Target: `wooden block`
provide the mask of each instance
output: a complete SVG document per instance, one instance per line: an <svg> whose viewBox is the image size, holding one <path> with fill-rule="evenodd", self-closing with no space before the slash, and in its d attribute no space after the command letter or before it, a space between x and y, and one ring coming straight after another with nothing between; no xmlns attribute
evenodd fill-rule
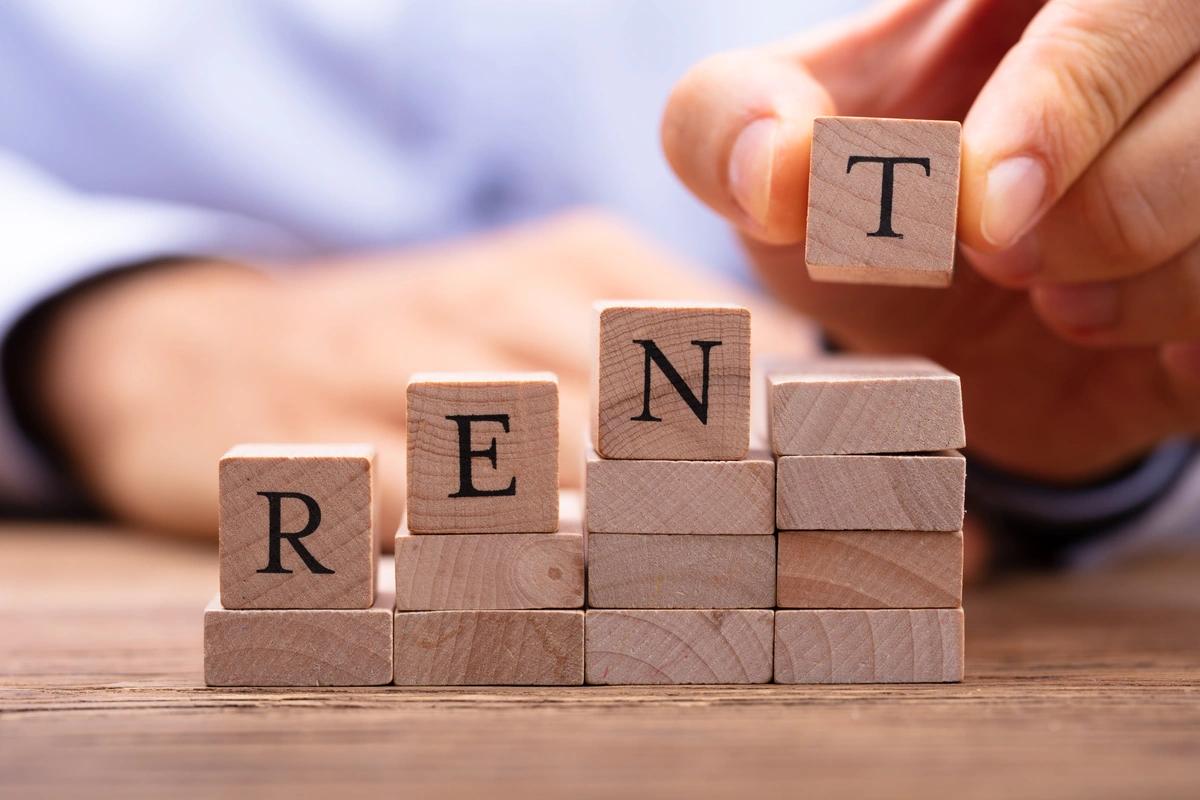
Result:
<svg viewBox="0 0 1200 800"><path fill-rule="evenodd" d="M778 611L775 615L775 682L780 683L870 683L959 682L963 677L964 649L964 618L962 609L884 609L880 610L822 610Z"/></svg>
<svg viewBox="0 0 1200 800"><path fill-rule="evenodd" d="M398 685L578 685L583 683L584 655L584 612L563 610L465 610L457 611L397 612L395 616L394 682Z"/></svg>
<svg viewBox="0 0 1200 800"><path fill-rule="evenodd" d="M950 285L954 260L959 181L961 125L957 122L840 117L827 117L814 120L809 192L806 257L809 275L816 280L843 282L944 287Z"/></svg>
<svg viewBox="0 0 1200 800"><path fill-rule="evenodd" d="M604 459L588 447L585 469L585 526L589 533L724 534L762 535L774 533L775 462L765 451L751 451L745 459L737 461L628 461Z"/></svg>
<svg viewBox="0 0 1200 800"><path fill-rule="evenodd" d="M769 432L771 449L776 455L864 454L928 452L963 448L966 444L959 377L926 359L841 356L814 359L768 375Z"/></svg>
<svg viewBox="0 0 1200 800"><path fill-rule="evenodd" d="M204 661L205 681L208 686L371 686L389 684L392 679L393 594L381 579L381 590L369 609L228 610L222 607L219 598L214 598L204 612ZM380 573L390 572L391 563L382 563Z"/></svg>
<svg viewBox="0 0 1200 800"><path fill-rule="evenodd" d="M776 545L774 536L623 534L588 534L588 607L641 609L772 608L776 603Z"/></svg>
<svg viewBox="0 0 1200 800"><path fill-rule="evenodd" d="M584 551L581 501L578 492L561 493L559 532L551 533L412 535L403 522L395 540L396 609L401 610L582 608L584 597Z"/></svg>
<svg viewBox="0 0 1200 800"><path fill-rule="evenodd" d="M777 460L777 527L781 530L899 530L961 531L964 510L965 460L956 451L926 455L858 456L784 456Z"/></svg>
<svg viewBox="0 0 1200 800"><path fill-rule="evenodd" d="M785 608L954 608L961 606L963 567L963 541L961 532L873 531L804 531L778 533L778 607Z"/></svg>
<svg viewBox="0 0 1200 800"><path fill-rule="evenodd" d="M554 532L558 522L558 380L552 373L423 373L413 375L407 388L408 475L408 524L413 533L517 533Z"/></svg>
<svg viewBox="0 0 1200 800"><path fill-rule="evenodd" d="M588 610L586 621L586 648L587 684L743 684L766 683L771 680L773 665L773 610Z"/></svg>
<svg viewBox="0 0 1200 800"><path fill-rule="evenodd" d="M636 304L596 303L596 340L599 352L594 360L592 439L598 452L607 459L737 460L745 456L749 446L750 375L750 315L747 309L733 305L641 302Z"/></svg>
<svg viewBox="0 0 1200 800"><path fill-rule="evenodd" d="M367 445L334 445L247 444L234 447L222 457L219 467L220 509L220 598L225 609L371 608L375 598L375 582L379 544L376 534L374 449Z"/></svg>

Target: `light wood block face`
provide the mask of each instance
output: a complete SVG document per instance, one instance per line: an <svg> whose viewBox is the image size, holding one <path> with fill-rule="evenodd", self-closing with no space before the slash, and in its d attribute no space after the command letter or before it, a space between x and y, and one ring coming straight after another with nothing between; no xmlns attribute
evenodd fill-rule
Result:
<svg viewBox="0 0 1200 800"><path fill-rule="evenodd" d="M366 609L227 610L214 598L204 613L204 659L205 681L208 686L371 686L389 684L392 679L392 593L382 589L373 607Z"/></svg>
<svg viewBox="0 0 1200 800"><path fill-rule="evenodd" d="M581 608L584 600L584 551L581 502L577 492L561 493L559 532L547 534L482 534L412 535L403 523L395 540L396 609L402 610L514 609Z"/></svg>
<svg viewBox="0 0 1200 800"><path fill-rule="evenodd" d="M240 445L225 453L219 464L220 508L220 598L225 609L371 608L374 600L378 545L373 514L375 449L366 445L252 445Z"/></svg>
<svg viewBox="0 0 1200 800"><path fill-rule="evenodd" d="M766 683L771 680L773 659L772 642L774 612L767 610L591 610L587 611L586 642L587 684L745 684Z"/></svg>
<svg viewBox="0 0 1200 800"><path fill-rule="evenodd" d="M956 451L930 455L859 456L784 456L777 459L777 527L781 530L826 530L961 531L964 510L965 460Z"/></svg>
<svg viewBox="0 0 1200 800"><path fill-rule="evenodd" d="M957 122L840 117L827 117L814 120L809 192L806 257L809 274L814 280L942 287L950 285L954 260L959 181L961 125Z"/></svg>
<svg viewBox="0 0 1200 800"><path fill-rule="evenodd" d="M775 615L775 682L780 683L870 683L959 682L963 676L964 650L964 620L962 609L886 609L882 610L820 610L778 611Z"/></svg>
<svg viewBox="0 0 1200 800"><path fill-rule="evenodd" d="M778 533L778 606L782 608L826 609L831 608L955 608L961 606L963 567L963 541L961 532L879 531L804 531Z"/></svg>
<svg viewBox="0 0 1200 800"><path fill-rule="evenodd" d="M413 533L516 533L553 532L557 526L559 415L557 378L549 373L423 373L412 376L407 391L408 475L408 524Z"/></svg>
<svg viewBox="0 0 1200 800"><path fill-rule="evenodd" d="M894 359L848 356L815 359L767 376L771 451L778 455L860 454L911 453L959 449L966 445L959 377L925 359Z"/></svg>
<svg viewBox="0 0 1200 800"><path fill-rule="evenodd" d="M590 534L588 540L588 605L595 608L654 609L769 608L776 604L776 545L774 536L624 534Z"/></svg>
<svg viewBox="0 0 1200 800"><path fill-rule="evenodd" d="M544 611L467 610L458 611L399 612L395 614L395 657L394 682L398 685L578 685L583 683L584 655L584 612L561 610Z"/></svg>
<svg viewBox="0 0 1200 800"><path fill-rule="evenodd" d="M594 360L593 415L593 442L601 456L612 459L736 460L745 456L749 446L750 373L750 315L747 309L730 305L667 303L617 304L600 302L596 307L598 357Z"/></svg>
<svg viewBox="0 0 1200 800"><path fill-rule="evenodd" d="M763 451L753 451L742 461L626 461L602 459L589 448L586 467L585 526L590 533L725 534L760 535L774 533L775 461Z"/></svg>

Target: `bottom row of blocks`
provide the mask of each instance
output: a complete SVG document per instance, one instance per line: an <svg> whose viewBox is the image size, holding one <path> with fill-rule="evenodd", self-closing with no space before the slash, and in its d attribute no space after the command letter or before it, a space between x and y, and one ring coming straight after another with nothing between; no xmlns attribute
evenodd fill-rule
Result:
<svg viewBox="0 0 1200 800"><path fill-rule="evenodd" d="M801 610L581 610L392 612L390 598L382 598L371 610L226 611L214 602L205 613L205 682L215 686L360 686L392 683L414 686L458 685L700 684L713 683L881 683L961 681L963 669L963 613L961 609Z"/></svg>

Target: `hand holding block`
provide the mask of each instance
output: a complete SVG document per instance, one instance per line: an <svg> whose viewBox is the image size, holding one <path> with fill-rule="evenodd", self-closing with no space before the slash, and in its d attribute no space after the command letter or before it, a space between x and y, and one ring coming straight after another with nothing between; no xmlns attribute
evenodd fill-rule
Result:
<svg viewBox="0 0 1200 800"><path fill-rule="evenodd" d="M955 608L961 605L963 570L963 538L961 532L875 531L818 531L784 532L778 533L778 607L783 608Z"/></svg>
<svg viewBox="0 0 1200 800"><path fill-rule="evenodd" d="M962 681L964 654L964 618L962 609L886 609L882 610L823 610L779 611L775 613L775 682L780 683L871 683L956 682Z"/></svg>
<svg viewBox="0 0 1200 800"><path fill-rule="evenodd" d="M961 150L959 122L841 117L827 117L814 120L809 192L806 256L809 275L815 280L843 282L945 287L951 283L954 258Z"/></svg>
<svg viewBox="0 0 1200 800"><path fill-rule="evenodd" d="M739 460L749 448L750 365L750 316L748 310L727 304L646 303L631 304L603 303L596 304L598 353L594 363L593 441L601 457L613 459Z"/></svg>
<svg viewBox="0 0 1200 800"><path fill-rule="evenodd" d="M396 610L528 609L581 608L584 600L584 555L580 498L576 492L563 492L560 498L560 521L557 533L513 533L413 535L403 522L395 540Z"/></svg>
<svg viewBox="0 0 1200 800"><path fill-rule="evenodd" d="M770 682L773 663L772 633L774 612L767 610L588 610L586 614L586 679L589 684L755 684Z"/></svg>
<svg viewBox="0 0 1200 800"><path fill-rule="evenodd" d="M407 466L408 526L413 533L519 533L554 532L558 523L558 379L550 373L425 373L412 375L407 391Z"/></svg>
<svg viewBox="0 0 1200 800"><path fill-rule="evenodd" d="M840 356L814 359L768 374L767 383L771 451L778 455L864 454L928 452L963 448L965 441L960 382L958 376L925 359Z"/></svg>
<svg viewBox="0 0 1200 800"><path fill-rule="evenodd" d="M224 609L369 609L374 601L378 544L374 530L374 449L366 445L291 445L250 444L234 447L221 458L219 469L220 511L220 598Z"/></svg>

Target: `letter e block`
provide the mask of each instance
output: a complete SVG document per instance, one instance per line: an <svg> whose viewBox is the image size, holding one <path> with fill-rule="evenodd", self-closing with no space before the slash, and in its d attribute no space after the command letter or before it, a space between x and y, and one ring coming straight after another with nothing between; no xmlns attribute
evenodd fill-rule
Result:
<svg viewBox="0 0 1200 800"><path fill-rule="evenodd" d="M961 127L958 122L841 117L825 117L814 120L809 192L806 257L809 275L819 281L946 287L951 282L954 257L960 164Z"/></svg>
<svg viewBox="0 0 1200 800"><path fill-rule="evenodd" d="M378 544L374 511L374 449L368 445L332 445L246 444L234 447L221 458L219 469L220 511L220 601L224 609L366 609L374 604Z"/></svg>
<svg viewBox="0 0 1200 800"><path fill-rule="evenodd" d="M600 303L596 305L598 355L594 362L593 444L601 457L610 459L737 460L746 456L749 444L750 372L750 311L734 305L666 303Z"/></svg>
<svg viewBox="0 0 1200 800"><path fill-rule="evenodd" d="M411 533L553 533L558 527L558 382L552 373L420 373L412 376L407 389L408 438L407 487L407 520Z"/></svg>

